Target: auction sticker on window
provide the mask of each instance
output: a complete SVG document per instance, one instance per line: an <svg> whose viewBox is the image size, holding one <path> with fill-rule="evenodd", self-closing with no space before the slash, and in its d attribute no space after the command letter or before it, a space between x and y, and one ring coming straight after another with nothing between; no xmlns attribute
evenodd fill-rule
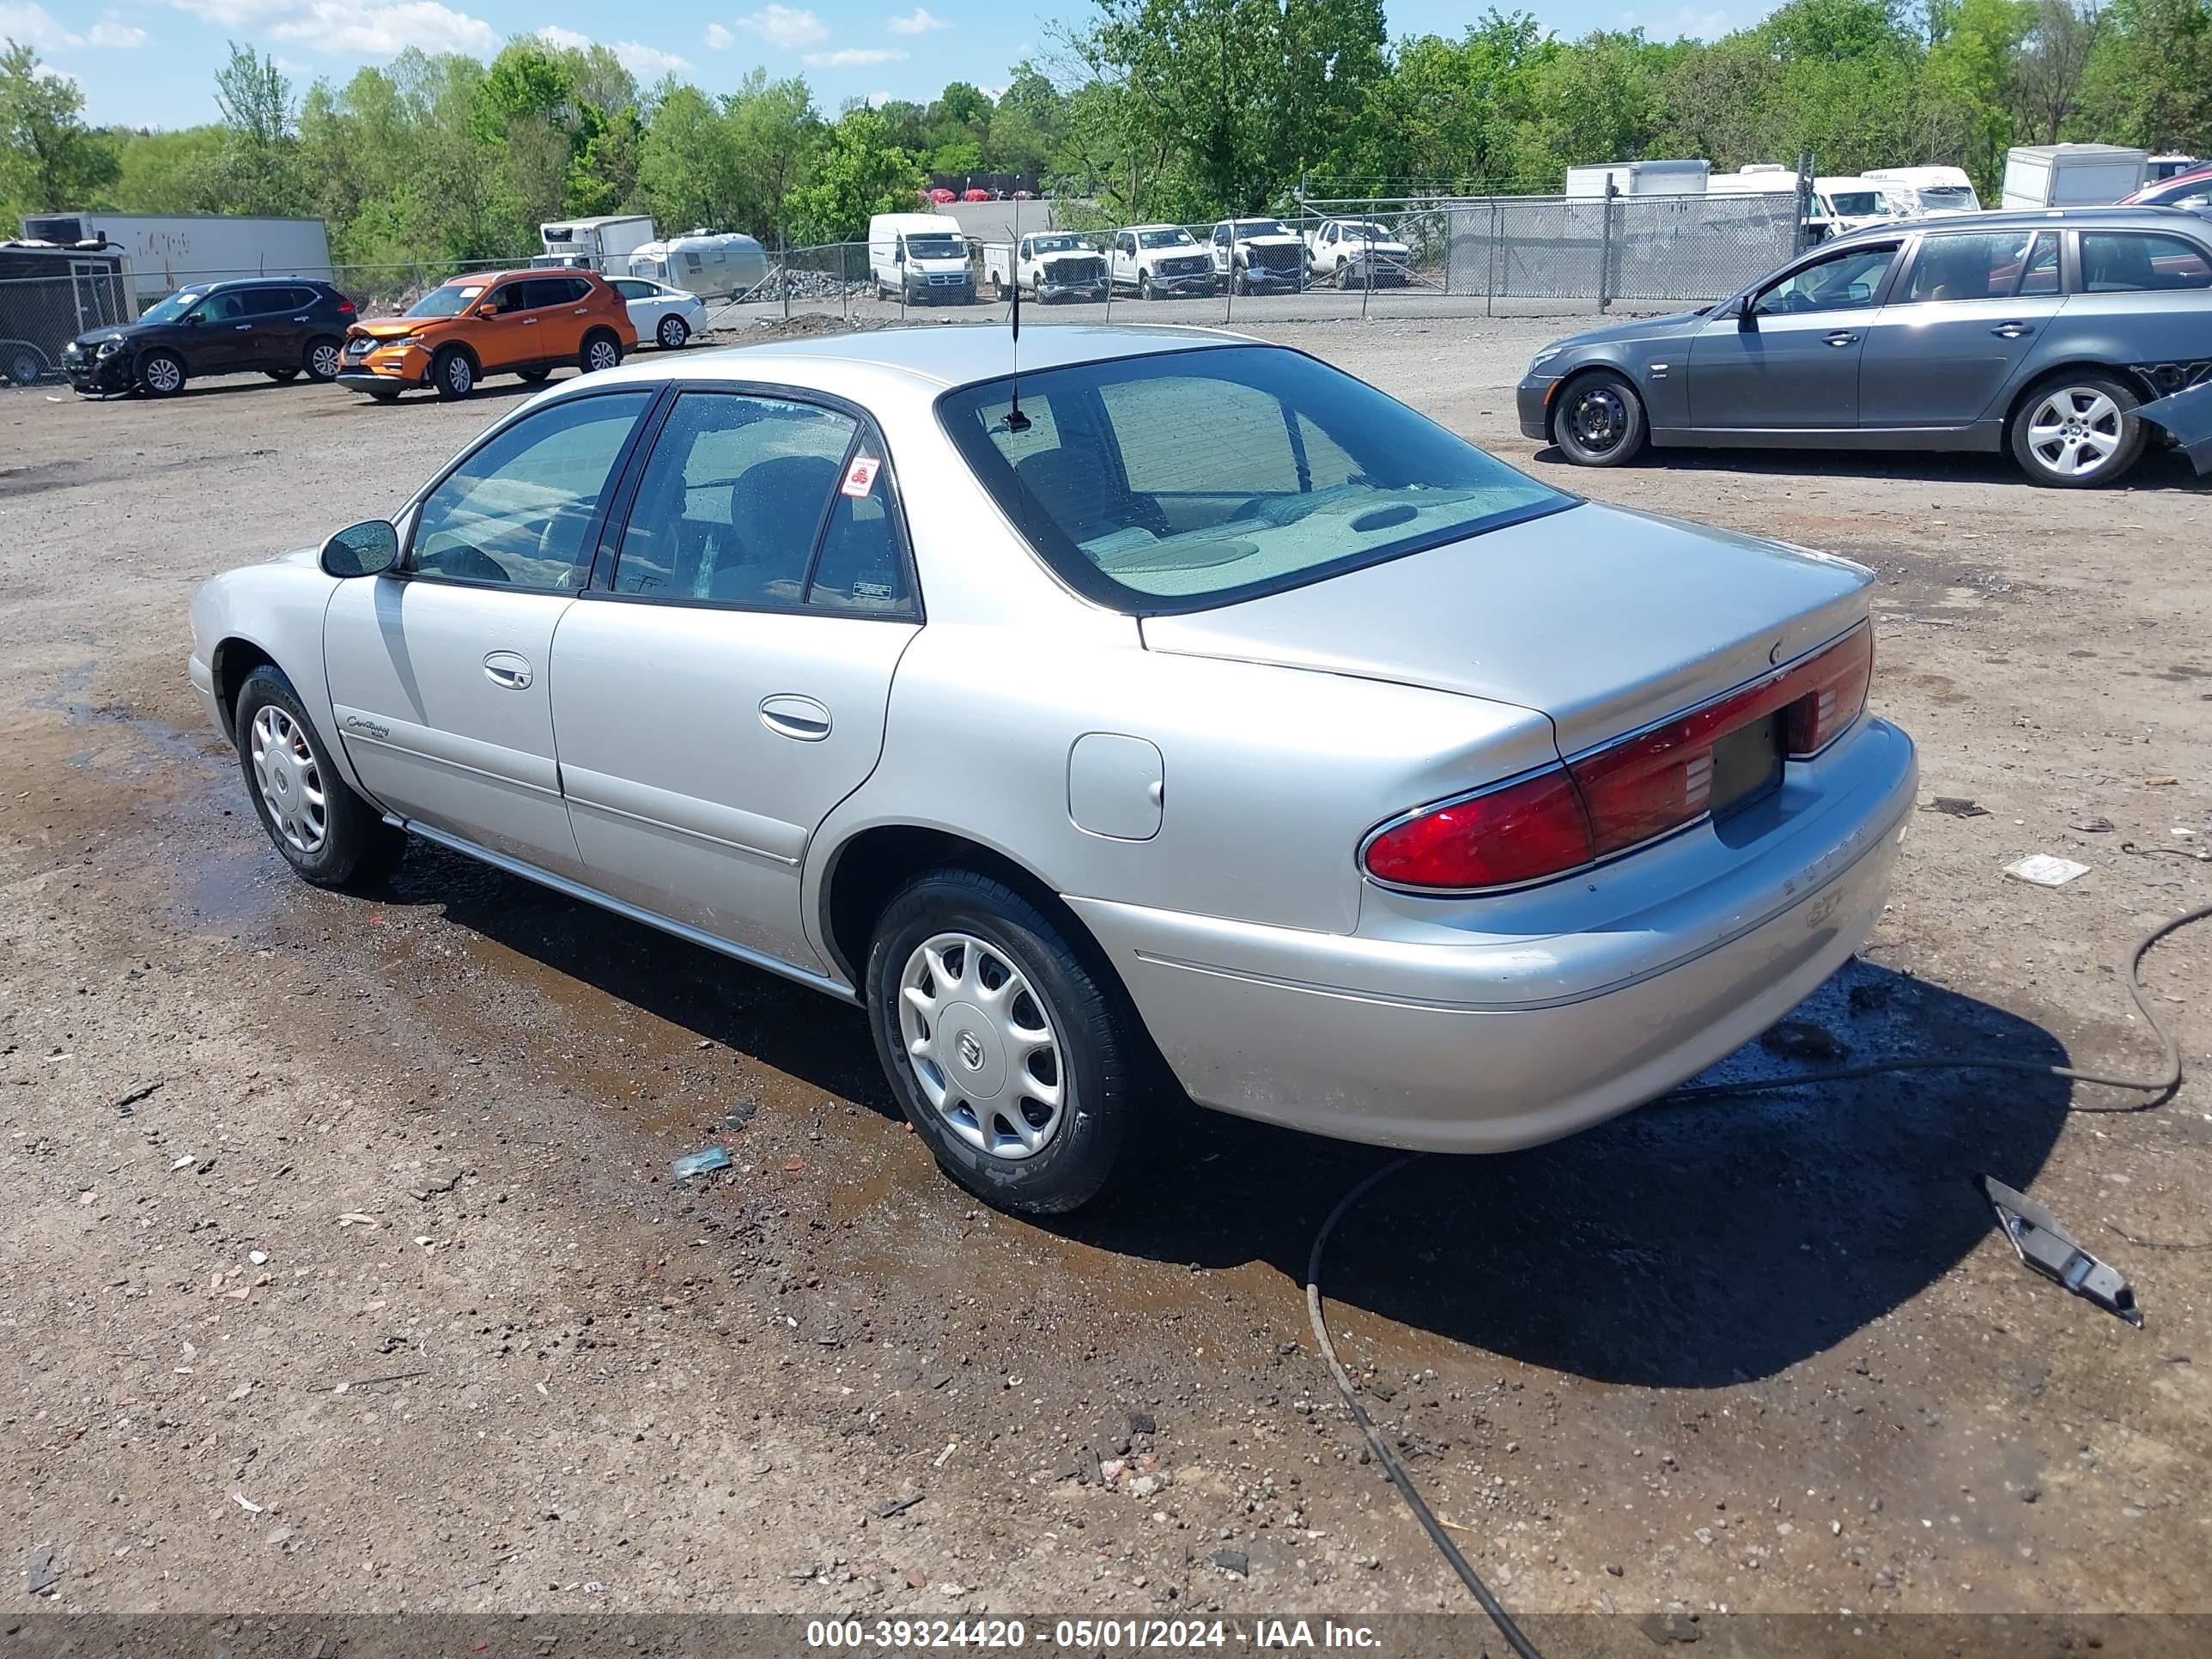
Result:
<svg viewBox="0 0 2212 1659"><path fill-rule="evenodd" d="M882 463L878 458L864 454L854 457L841 487L841 494L849 497L864 500L871 494L873 483Z"/></svg>

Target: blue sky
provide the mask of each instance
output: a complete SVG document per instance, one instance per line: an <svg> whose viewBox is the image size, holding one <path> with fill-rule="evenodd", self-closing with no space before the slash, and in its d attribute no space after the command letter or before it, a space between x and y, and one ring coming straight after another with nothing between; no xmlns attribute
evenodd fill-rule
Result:
<svg viewBox="0 0 2212 1659"><path fill-rule="evenodd" d="M341 82L363 64L385 62L409 44L489 57L511 34L534 31L566 43L605 42L647 83L671 70L712 92L727 91L757 64L777 76L803 72L826 112L856 97L928 97L956 77L997 91L1018 60L1036 52L1050 21L1086 15L1085 0L1053 0L1034 10L980 0L937 0L898 9L903 0L675 0L617 9L567 3L517 5L510 0L0 0L0 36L26 42L82 87L91 121L172 127L216 118L211 79L231 39L273 54L301 91L319 77ZM1565 0L1535 8L1548 27L1565 34L1639 24L1656 36L1714 35L1752 19L1765 7L1642 0L1644 9L1623 9L1620 0ZM1389 8L1391 33L1458 33L1481 9L1439 0L1401 0Z"/></svg>

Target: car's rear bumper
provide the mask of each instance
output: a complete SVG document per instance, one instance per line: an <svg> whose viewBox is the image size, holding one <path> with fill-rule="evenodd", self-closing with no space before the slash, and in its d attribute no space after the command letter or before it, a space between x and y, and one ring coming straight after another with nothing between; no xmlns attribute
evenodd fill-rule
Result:
<svg viewBox="0 0 2212 1659"><path fill-rule="evenodd" d="M1548 424L1548 400L1559 381L1557 375L1531 374L1525 376L1516 387L1516 410L1522 436L1533 441L1548 441L1550 437Z"/></svg>
<svg viewBox="0 0 2212 1659"><path fill-rule="evenodd" d="M1300 932L1080 898L1068 900L1107 951L1155 1041L1188 1092L1203 1104L1346 1139L1434 1151L1498 1152L1560 1138L1651 1099L1741 1046L1808 995L1864 942L1880 916L1917 772L1911 741L1893 726L1869 720L1760 805L1761 832L1705 825L1584 883L1613 908L1601 922L1561 930L1562 899L1387 904L1353 936Z"/></svg>

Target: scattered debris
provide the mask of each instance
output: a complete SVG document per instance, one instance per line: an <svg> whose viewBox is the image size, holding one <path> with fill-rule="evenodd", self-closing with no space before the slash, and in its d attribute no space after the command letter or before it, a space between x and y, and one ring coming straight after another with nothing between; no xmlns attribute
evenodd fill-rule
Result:
<svg viewBox="0 0 2212 1659"><path fill-rule="evenodd" d="M1989 1176L1981 1182L2002 1230L2021 1261L2061 1284L2074 1294L2091 1301L2140 1329L2144 1322L2131 1289L2119 1273L2084 1249L2046 1207Z"/></svg>
<svg viewBox="0 0 2212 1659"><path fill-rule="evenodd" d="M945 1448L935 1457L932 1462L932 1468L941 1470L958 1448L958 1441L949 1441Z"/></svg>
<svg viewBox="0 0 2212 1659"><path fill-rule="evenodd" d="M2099 814L2069 819L2069 827L2079 832L2092 834L2110 833L2115 827L2110 819Z"/></svg>
<svg viewBox="0 0 2212 1659"><path fill-rule="evenodd" d="M343 1381L329 1386L326 1391L333 1394L343 1395L354 1389L422 1377L432 1374L426 1368L395 1373L386 1374L352 1381Z"/></svg>
<svg viewBox="0 0 2212 1659"><path fill-rule="evenodd" d="M680 1181L731 1168L733 1161L726 1149L714 1146L675 1159L671 1166L674 1178Z"/></svg>
<svg viewBox="0 0 2212 1659"><path fill-rule="evenodd" d="M1833 1062L1847 1055L1848 1047L1827 1030L1806 1021L1784 1020L1761 1035L1760 1045L1770 1052L1785 1058L1810 1062Z"/></svg>
<svg viewBox="0 0 2212 1659"><path fill-rule="evenodd" d="M375 1218L362 1212L343 1212L336 1218L341 1227L357 1225L373 1229L380 1227L380 1222Z"/></svg>
<svg viewBox="0 0 2212 1659"><path fill-rule="evenodd" d="M1131 1411L1127 1417L1131 1435L1152 1435L1157 1433L1157 1421L1152 1413L1141 1411Z"/></svg>
<svg viewBox="0 0 2212 1659"><path fill-rule="evenodd" d="M879 1519L893 1518L920 1504L927 1494L917 1494L880 1507L875 1511Z"/></svg>
<svg viewBox="0 0 2212 1659"><path fill-rule="evenodd" d="M1694 1614L1671 1613L1647 1614L1637 1620L1637 1628L1656 1644L1695 1644L1703 1635Z"/></svg>
<svg viewBox="0 0 2212 1659"><path fill-rule="evenodd" d="M248 1262L256 1267L265 1265L270 1259L266 1252L257 1249L248 1252Z"/></svg>
<svg viewBox="0 0 2212 1659"><path fill-rule="evenodd" d="M164 1087L166 1079L149 1084L125 1095L112 1103L112 1109L123 1115L131 1115L135 1106Z"/></svg>
<svg viewBox="0 0 2212 1659"><path fill-rule="evenodd" d="M2016 879L2042 886L2054 888L2063 885L2087 872L2089 866L2073 860L2048 854L2030 855L2006 866L2004 873Z"/></svg>
<svg viewBox="0 0 2212 1659"><path fill-rule="evenodd" d="M196 1161L194 1156L189 1152L173 1160L170 1167L172 1172L179 1171L192 1165Z"/></svg>
<svg viewBox="0 0 2212 1659"><path fill-rule="evenodd" d="M234 1492L233 1499L247 1513L258 1515L264 1512L264 1507L248 1499L240 1492Z"/></svg>
<svg viewBox="0 0 2212 1659"><path fill-rule="evenodd" d="M908 1569L904 1576L906 1583L910 1589L916 1590L926 1589L929 1582L926 1573L918 1567Z"/></svg>
<svg viewBox="0 0 2212 1659"><path fill-rule="evenodd" d="M1249 1577L1250 1565L1249 1555L1244 1552L1224 1549L1214 1552L1209 1558L1212 1564L1225 1571L1239 1577Z"/></svg>
<svg viewBox="0 0 2212 1659"><path fill-rule="evenodd" d="M1625 1577L1625 1568L1620 1563L1608 1562L1604 1565L1603 1570L1608 1575L1617 1578Z"/></svg>
<svg viewBox="0 0 2212 1659"><path fill-rule="evenodd" d="M2144 781L2145 787L2161 787L2176 786L2179 782L2178 776L2172 775L2159 775L2147 777Z"/></svg>
<svg viewBox="0 0 2212 1659"><path fill-rule="evenodd" d="M23 1570L27 1590L33 1595L52 1595L59 1583L61 1574L55 1564L55 1552L50 1548L41 1548L32 1552Z"/></svg>
<svg viewBox="0 0 2212 1659"><path fill-rule="evenodd" d="M1989 810L1970 798L1937 796L1921 810L1960 818L1966 818L1990 815Z"/></svg>

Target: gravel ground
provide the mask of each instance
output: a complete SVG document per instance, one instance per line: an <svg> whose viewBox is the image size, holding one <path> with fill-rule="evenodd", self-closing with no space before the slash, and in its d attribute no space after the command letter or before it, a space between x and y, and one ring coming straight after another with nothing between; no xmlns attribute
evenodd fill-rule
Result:
<svg viewBox="0 0 2212 1659"><path fill-rule="evenodd" d="M1049 1229L982 1212L940 1178L890 1105L860 1016L801 990L424 847L372 898L319 894L287 878L184 681L186 598L204 576L384 510L521 392L496 382L473 404L369 406L336 389L209 382L171 404L0 393L0 1112L9 1155L0 1167L0 1556L23 1559L11 1606L112 1610L1434 1611L1465 1601L1365 1455L1310 1346L1299 1289L1312 1228L1378 1154L1197 1114L1121 1204ZM2203 1611L2212 1468L2208 939L2187 936L2153 956L2148 978L2197 1075L2152 1111L2088 1117L2124 1097L2028 1079L1931 1073L1632 1116L1559 1146L1505 1158L1416 1163L1344 1224L1328 1270L1339 1342L1437 1510L1512 1606L1532 1613ZM2112 493L2035 491L1996 459L1678 457L1572 476L1515 434L1510 387L1550 323L1399 320L1279 328L1544 477L1595 495L1836 550L1881 569L1878 704L1922 742L1924 791L1984 809L1915 817L1892 908L1869 951L1726 1075L1824 1057L1985 1050L2144 1072L2155 1059L2112 966L2147 922L2212 897L2212 843L2211 490L2165 458ZM2033 1190L2133 1279L2148 1319L2138 1333L2021 1269L1968 1182L1983 1171ZM727 1179L678 1188L667 1166L747 1112ZM2057 891L2003 879L2004 864L2038 850L2078 858L2091 873Z"/></svg>

